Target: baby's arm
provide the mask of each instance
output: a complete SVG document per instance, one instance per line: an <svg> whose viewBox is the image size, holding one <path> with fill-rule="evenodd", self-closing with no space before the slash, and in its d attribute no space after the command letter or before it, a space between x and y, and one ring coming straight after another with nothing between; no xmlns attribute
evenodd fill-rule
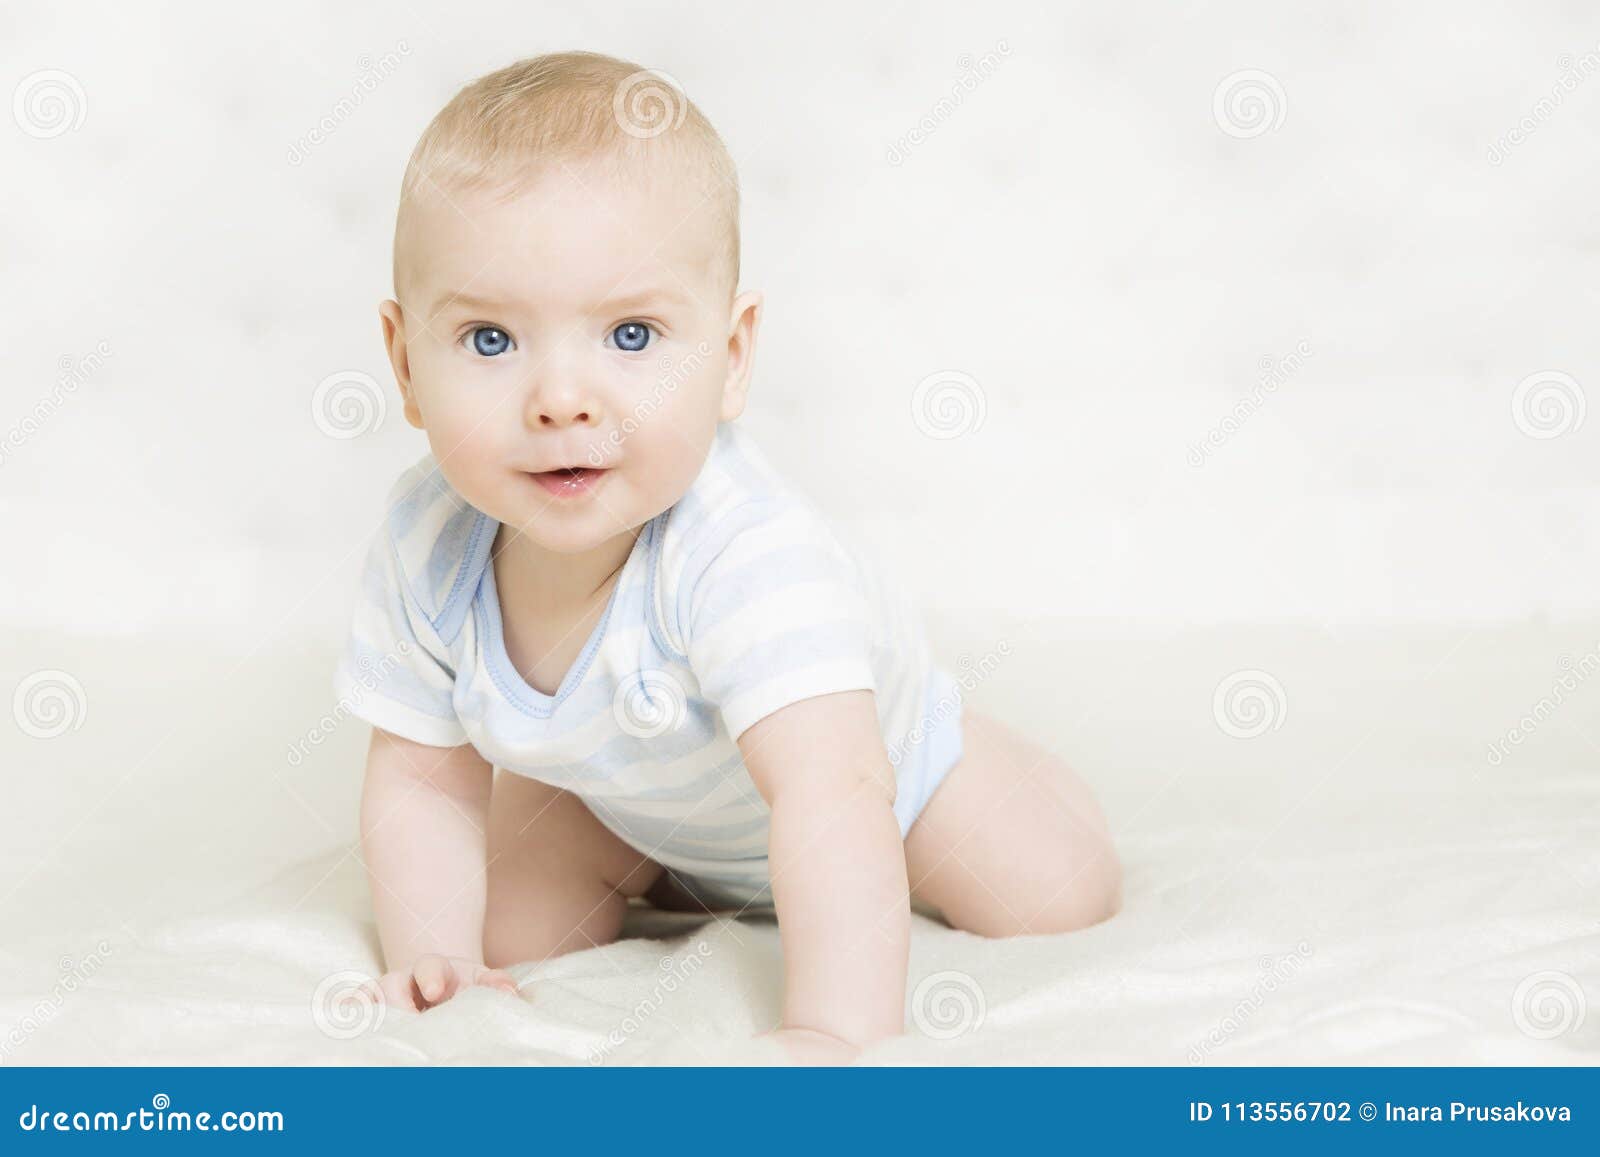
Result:
<svg viewBox="0 0 1600 1157"><path fill-rule="evenodd" d="M902 1031L910 930L909 894L902 837L892 807L895 779L881 738L873 693L861 690L823 695L797 702L761 719L740 735L739 746L754 782L771 808L769 860L785 965L784 1035L819 1033L857 1048Z"/></svg>
<svg viewBox="0 0 1600 1157"><path fill-rule="evenodd" d="M369 751L361 807L362 846L387 973L379 982L385 1000L406 1007L424 1007L448 999L462 986L481 983L515 992L511 976L482 965L486 885L486 828L493 769L470 744L449 748L425 746L374 727Z"/></svg>

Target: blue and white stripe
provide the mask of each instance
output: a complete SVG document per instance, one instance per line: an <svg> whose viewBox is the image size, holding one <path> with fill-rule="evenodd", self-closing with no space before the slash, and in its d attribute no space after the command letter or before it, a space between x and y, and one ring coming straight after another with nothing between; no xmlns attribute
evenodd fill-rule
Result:
<svg viewBox="0 0 1600 1157"><path fill-rule="evenodd" d="M875 690L885 745L899 757L897 813L904 833L960 752L959 711L928 732L935 703L959 694L952 679L931 663L919 617L858 554L842 545L813 507L783 483L742 430L724 423L697 479L680 501L642 527L596 628L554 696L529 687L507 658L490 551L499 524L460 499L427 456L402 475L391 492L388 522L372 546L336 688L356 714L393 733L437 747L470 742L494 765L575 792L610 831L670 869L708 900L768 905L768 809L743 764L735 739L749 726L779 708L812 696L853 689ZM904 742L920 723L919 742Z"/></svg>

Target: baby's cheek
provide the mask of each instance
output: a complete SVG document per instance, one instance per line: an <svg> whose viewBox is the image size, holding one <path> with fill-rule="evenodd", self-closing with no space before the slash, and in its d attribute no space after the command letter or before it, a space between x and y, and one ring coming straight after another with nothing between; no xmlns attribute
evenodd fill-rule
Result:
<svg viewBox="0 0 1600 1157"><path fill-rule="evenodd" d="M430 445L436 457L442 461L447 453L453 457L457 450L466 451L472 441L479 436L471 422L462 420L461 415L449 407L436 406L431 409L424 403L423 418ZM469 445L463 445L464 439Z"/></svg>
<svg viewBox="0 0 1600 1157"><path fill-rule="evenodd" d="M692 407L678 407L659 414L642 458L647 459L650 473L663 488L673 491L670 501L675 501L696 477L709 451L716 428L716 414L697 401Z"/></svg>
<svg viewBox="0 0 1600 1157"><path fill-rule="evenodd" d="M433 387L421 395L424 421L431 438L448 439L448 445L453 446L464 443L479 446L492 436L494 428L490 420L497 413L494 403L501 395L494 390L481 388L470 389L459 384ZM516 416L515 409L509 402L499 410L500 421Z"/></svg>
<svg viewBox="0 0 1600 1157"><path fill-rule="evenodd" d="M431 414L425 407L423 415L430 448L447 480L470 501L484 494L485 488L494 486L494 475L508 459L502 448L495 444L496 431L492 423L480 420L460 407L446 407Z"/></svg>

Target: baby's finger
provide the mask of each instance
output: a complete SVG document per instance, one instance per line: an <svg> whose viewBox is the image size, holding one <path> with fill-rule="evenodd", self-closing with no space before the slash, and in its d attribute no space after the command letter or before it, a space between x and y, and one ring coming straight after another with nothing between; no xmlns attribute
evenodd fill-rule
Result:
<svg viewBox="0 0 1600 1157"><path fill-rule="evenodd" d="M418 958L412 968L412 977L423 1000L429 1006L440 1003L449 997L454 978L453 971L448 960L440 955L428 954Z"/></svg>
<svg viewBox="0 0 1600 1157"><path fill-rule="evenodd" d="M389 972L379 979L378 984L382 994L382 999L388 1008L411 1012L420 1011L415 1001L412 990L411 976L404 972Z"/></svg>
<svg viewBox="0 0 1600 1157"><path fill-rule="evenodd" d="M514 978L504 970L483 968L474 979L475 984L494 988L508 993L512 995L518 995L520 990Z"/></svg>

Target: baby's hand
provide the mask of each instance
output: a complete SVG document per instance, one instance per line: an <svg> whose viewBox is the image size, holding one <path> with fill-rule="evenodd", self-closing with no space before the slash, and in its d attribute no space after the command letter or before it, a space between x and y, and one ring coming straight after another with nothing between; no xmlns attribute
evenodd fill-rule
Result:
<svg viewBox="0 0 1600 1157"><path fill-rule="evenodd" d="M465 988L479 985L498 989L515 995L519 992L515 980L503 970L489 968L480 962L435 954L426 954L419 957L410 968L390 971L365 987L366 994L390 1007L421 1012L443 1003Z"/></svg>

